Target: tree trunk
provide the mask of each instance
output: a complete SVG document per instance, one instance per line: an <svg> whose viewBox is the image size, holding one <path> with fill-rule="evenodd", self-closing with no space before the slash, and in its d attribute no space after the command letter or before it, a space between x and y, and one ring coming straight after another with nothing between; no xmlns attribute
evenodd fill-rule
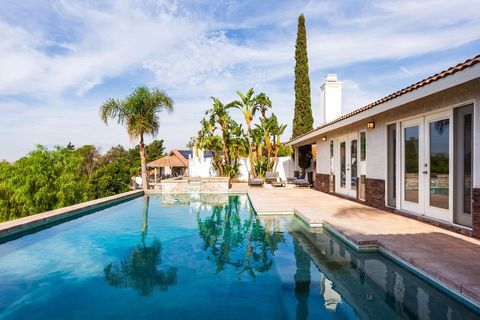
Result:
<svg viewBox="0 0 480 320"><path fill-rule="evenodd" d="M227 137L228 131L226 127L226 124L222 124L224 125L221 125L222 135L223 146L225 162L229 167L231 164L231 159L227 144Z"/></svg>
<svg viewBox="0 0 480 320"><path fill-rule="evenodd" d="M250 163L252 177L256 178L256 172L254 164L253 156L252 151L251 134L251 130L250 123L249 119L246 119L247 127L247 132L249 148L248 152Z"/></svg>
<svg viewBox="0 0 480 320"><path fill-rule="evenodd" d="M148 190L148 178L147 174L146 157L146 153L143 134L144 133L140 134L140 154L141 166L142 186L143 190Z"/></svg>

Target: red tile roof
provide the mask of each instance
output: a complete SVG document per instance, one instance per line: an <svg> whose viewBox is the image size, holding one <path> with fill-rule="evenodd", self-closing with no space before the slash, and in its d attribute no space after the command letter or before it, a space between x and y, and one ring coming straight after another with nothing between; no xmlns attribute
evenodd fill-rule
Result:
<svg viewBox="0 0 480 320"><path fill-rule="evenodd" d="M188 167L188 160L177 150L172 150L169 155L153 161L148 163L147 166L152 168L157 167Z"/></svg>
<svg viewBox="0 0 480 320"><path fill-rule="evenodd" d="M328 126L341 121L348 118L391 100L422 87L451 75L458 72L475 65L480 62L480 55L478 55L473 58L467 60L454 66L440 72L434 75L417 82L407 87L397 91L387 96L362 107L344 115L336 119L322 125L302 135L290 140L293 141L298 139L314 131Z"/></svg>

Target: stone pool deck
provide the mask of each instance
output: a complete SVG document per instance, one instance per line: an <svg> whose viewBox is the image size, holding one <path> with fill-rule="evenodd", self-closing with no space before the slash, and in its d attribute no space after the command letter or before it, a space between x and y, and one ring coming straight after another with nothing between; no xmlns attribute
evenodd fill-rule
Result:
<svg viewBox="0 0 480 320"><path fill-rule="evenodd" d="M282 188L270 189L258 188L246 188L252 204L258 215L264 215L295 214L311 227L324 227L353 243L359 250L380 250L393 257L402 260L419 272L446 286L479 306L480 302L480 240L465 236L419 221L340 198L310 189L288 189Z"/></svg>

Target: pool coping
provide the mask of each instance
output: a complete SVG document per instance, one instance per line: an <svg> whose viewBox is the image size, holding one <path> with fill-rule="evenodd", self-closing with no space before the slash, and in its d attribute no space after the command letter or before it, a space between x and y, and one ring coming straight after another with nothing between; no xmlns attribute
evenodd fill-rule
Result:
<svg viewBox="0 0 480 320"><path fill-rule="evenodd" d="M442 292L480 314L480 303L456 290L441 280L417 267L386 249L382 247L382 245L376 241L367 241L358 243L329 224L323 221L312 221L295 208L291 210L279 210L257 211L247 192L249 202L257 216L262 217L275 216L294 217L301 221L304 226L311 229L322 228L326 230L355 251L361 253L379 253L391 261L402 267Z"/></svg>
<svg viewBox="0 0 480 320"><path fill-rule="evenodd" d="M74 218L80 215L88 213L95 210L101 209L124 202L143 195L144 194L143 190L135 190L119 194L89 201L70 206L52 210L13 220L1 223L0 224L0 242L8 241L11 238L47 225L60 223L62 221Z"/></svg>

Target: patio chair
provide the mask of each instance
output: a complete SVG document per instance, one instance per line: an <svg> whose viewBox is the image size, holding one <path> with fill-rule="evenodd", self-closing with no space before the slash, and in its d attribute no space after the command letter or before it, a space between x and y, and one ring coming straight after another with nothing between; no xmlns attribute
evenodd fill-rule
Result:
<svg viewBox="0 0 480 320"><path fill-rule="evenodd" d="M292 183L296 185L298 187L310 187L311 184L310 183L308 179L306 178L303 178L301 179L292 180L294 181Z"/></svg>
<svg viewBox="0 0 480 320"><path fill-rule="evenodd" d="M277 178L277 180L271 182L271 185L274 187L286 187L286 182L280 178Z"/></svg>
<svg viewBox="0 0 480 320"><path fill-rule="evenodd" d="M248 180L248 185L251 186L263 186L264 182L264 180L260 178L253 178Z"/></svg>
<svg viewBox="0 0 480 320"><path fill-rule="evenodd" d="M278 180L279 176L278 172L266 172L265 177L265 181L268 185L268 183L272 184L271 183Z"/></svg>
<svg viewBox="0 0 480 320"><path fill-rule="evenodd" d="M305 174L302 174L298 171L294 171L294 177L287 177L287 183L291 183L293 184L295 180L303 179L305 178Z"/></svg>

